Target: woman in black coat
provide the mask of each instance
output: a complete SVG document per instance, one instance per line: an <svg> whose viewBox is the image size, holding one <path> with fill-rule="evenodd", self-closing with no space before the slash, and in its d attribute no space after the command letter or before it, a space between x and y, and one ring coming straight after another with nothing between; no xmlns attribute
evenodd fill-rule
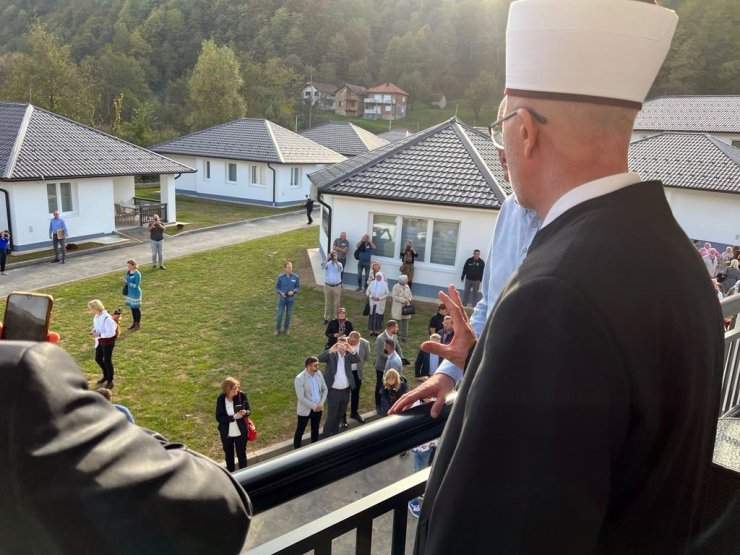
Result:
<svg viewBox="0 0 740 555"><path fill-rule="evenodd" d="M246 450L247 446L247 430L246 419L250 412L250 406L246 394L240 390L240 382L232 377L226 377L222 384L222 394L217 398L216 409L216 418L223 448L225 455L227 469L231 472L235 471L234 458L234 450L238 459L239 469L245 468L247 464Z"/></svg>

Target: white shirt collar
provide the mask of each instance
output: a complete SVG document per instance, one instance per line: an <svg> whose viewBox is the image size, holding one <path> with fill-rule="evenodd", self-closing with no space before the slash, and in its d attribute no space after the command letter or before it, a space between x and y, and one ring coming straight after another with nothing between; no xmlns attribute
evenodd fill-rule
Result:
<svg viewBox="0 0 740 555"><path fill-rule="evenodd" d="M553 205L544 219L541 228L543 228L567 211L581 203L614 192L630 185L635 184L641 181L639 174L631 172L612 175L594 180L581 185L569 191L559 198Z"/></svg>

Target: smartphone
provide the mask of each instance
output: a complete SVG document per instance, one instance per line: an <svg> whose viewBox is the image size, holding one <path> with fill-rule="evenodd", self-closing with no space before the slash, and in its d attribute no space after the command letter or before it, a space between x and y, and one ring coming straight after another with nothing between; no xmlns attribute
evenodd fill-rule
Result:
<svg viewBox="0 0 740 555"><path fill-rule="evenodd" d="M6 308L3 320L2 339L11 340L43 341L47 339L53 302L53 297L49 295L21 292L13 292L6 297Z"/></svg>
<svg viewBox="0 0 740 555"><path fill-rule="evenodd" d="M234 406L235 413L236 412L240 411L244 409L244 406L242 404L238 404Z"/></svg>

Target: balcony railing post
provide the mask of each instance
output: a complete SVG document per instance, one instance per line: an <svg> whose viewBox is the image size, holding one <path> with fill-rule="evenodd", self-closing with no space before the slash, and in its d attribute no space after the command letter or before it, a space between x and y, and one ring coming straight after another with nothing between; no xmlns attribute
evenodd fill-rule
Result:
<svg viewBox="0 0 740 555"><path fill-rule="evenodd" d="M402 499L397 502L393 514L392 550L391 551L392 555L405 555L407 520L407 501Z"/></svg>
<svg viewBox="0 0 740 555"><path fill-rule="evenodd" d="M372 541L372 529L373 519L368 517L363 520L358 526L356 532L356 549L355 551L356 555L371 555Z"/></svg>

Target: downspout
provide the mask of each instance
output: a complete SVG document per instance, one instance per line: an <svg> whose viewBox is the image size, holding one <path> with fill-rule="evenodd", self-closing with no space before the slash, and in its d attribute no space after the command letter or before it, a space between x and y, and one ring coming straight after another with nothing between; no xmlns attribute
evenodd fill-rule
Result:
<svg viewBox="0 0 740 555"><path fill-rule="evenodd" d="M327 248L325 256L328 256L331 251L332 224L333 219L332 216L332 208L322 200L322 196L320 192L317 191L317 201L328 210L329 217L328 220L329 221L327 239Z"/></svg>
<svg viewBox="0 0 740 555"><path fill-rule="evenodd" d="M4 193L5 197L5 201L6 211L8 230L10 234L10 239L11 237L10 244L12 250L15 250L15 244L13 239L14 235L12 226L11 217L9 198L9 194L7 190L0 188L0 192Z"/></svg>
<svg viewBox="0 0 740 555"><path fill-rule="evenodd" d="M268 168L272 171L273 175L272 205L273 207L276 206L276 170L271 166L269 162L267 164Z"/></svg>

